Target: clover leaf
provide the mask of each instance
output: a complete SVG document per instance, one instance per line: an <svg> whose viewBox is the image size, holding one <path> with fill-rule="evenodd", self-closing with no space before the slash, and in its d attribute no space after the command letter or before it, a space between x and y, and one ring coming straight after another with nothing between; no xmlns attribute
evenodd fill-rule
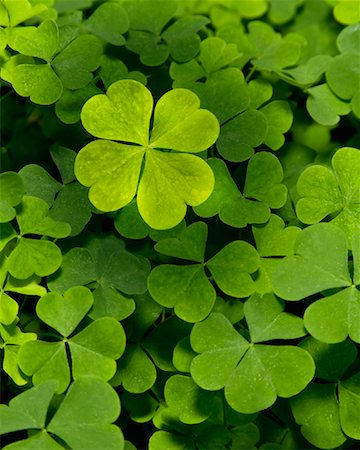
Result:
<svg viewBox="0 0 360 450"><path fill-rule="evenodd" d="M242 228L251 223L264 223L270 218L270 208L280 208L286 202L286 188L282 183L283 174L281 164L275 156L265 152L260 152L253 156L249 161L243 194L241 194L230 174L225 163L221 160L216 158L210 158L208 161L215 174L215 185L213 193L210 196L203 204L194 208L195 212L202 217L211 217L217 214L223 222L231 226Z"/></svg>
<svg viewBox="0 0 360 450"><path fill-rule="evenodd" d="M268 294L261 296L254 294L245 302L244 310L250 333L252 342L262 342L267 340L280 339L291 339L301 337L307 334L304 327L302 319L292 314L284 312L284 303L278 299L272 294Z"/></svg>
<svg viewBox="0 0 360 450"><path fill-rule="evenodd" d="M360 14L357 3L351 0L337 0L333 12L335 18L339 23L347 25L349 24L358 23L360 19Z"/></svg>
<svg viewBox="0 0 360 450"><path fill-rule="evenodd" d="M65 254L62 265L61 270L48 280L48 286L50 290L62 293L73 286L82 285L90 285L94 290L94 305L89 316L93 319L109 316L121 320L130 315L134 310L135 305L133 299L123 296L121 292L127 295L141 294L146 291L146 282L150 267L148 260L143 257L134 255L124 250L120 239L110 235L102 237L94 235L91 242L85 248L75 247Z"/></svg>
<svg viewBox="0 0 360 450"><path fill-rule="evenodd" d="M308 224L313 224L320 221L329 216L331 217L331 223L339 227L346 233L350 248L351 246L352 237L360 230L360 183L358 175L360 168L360 151L351 147L344 147L336 151L332 159L332 170L326 167L318 165L311 166L304 170L298 181L297 188L300 198L296 206L296 213L301 221Z"/></svg>
<svg viewBox="0 0 360 450"><path fill-rule="evenodd" d="M116 370L115 360L121 356L125 348L125 334L123 328L115 319L106 317L96 320L72 337L68 338L92 306L93 300L91 292L85 287L79 286L71 288L65 292L64 297L55 292L49 293L42 297L37 305L37 313L40 319L60 333L65 338L59 342L36 341L27 343L22 346L19 353L19 365L24 373L31 376L35 385L52 378L58 380L58 392L63 392L70 383L70 373L66 350L70 351L71 357L72 375L74 379L87 374L98 376L106 381L112 377ZM58 312L55 316L54 311Z"/></svg>
<svg viewBox="0 0 360 450"><path fill-rule="evenodd" d="M336 396L336 385L332 384L321 384L311 383L304 391L294 398L290 400L293 414L297 423L301 426L301 431L305 438L314 445L321 448L336 448L345 442L346 438L341 427L340 421L339 408ZM326 427L323 426L326 422Z"/></svg>
<svg viewBox="0 0 360 450"><path fill-rule="evenodd" d="M22 202L17 208L17 214L16 218L19 226L20 232L16 245L8 257L7 264L7 268L10 274L14 277L23 280L28 278L35 274L41 277L49 275L57 270L60 266L62 258L61 251L53 242L41 239L41 240L25 237L27 234L43 235L56 238L64 238L70 234L70 226L66 223L53 220L49 216L48 206L45 201L35 197L28 196L24 196ZM9 236L9 241L17 236L15 232Z"/></svg>
<svg viewBox="0 0 360 450"><path fill-rule="evenodd" d="M42 13L48 9L45 2L38 2L34 4L28 0L19 0L15 2L11 0L3 0L2 6L5 7L5 13L1 15L1 25L8 27L8 26L13 27L33 17Z"/></svg>
<svg viewBox="0 0 360 450"><path fill-rule="evenodd" d="M40 277L31 277L28 279L22 280L18 280L12 277L8 274L6 257L4 255L0 255L0 323L6 325L12 324L16 318L19 308L18 302L7 294L10 293L18 293L26 295L37 295L41 296L46 293L46 289L38 284L40 281Z"/></svg>
<svg viewBox="0 0 360 450"><path fill-rule="evenodd" d="M130 27L129 34L126 44L127 48L140 55L140 61L144 64L150 66L156 66L165 62L170 53L175 60L182 62L190 60L197 54L200 44L200 39L197 33L208 23L208 19L203 16L192 15L181 17L169 26L166 26L176 13L176 4L173 2L150 4L145 0L141 0L136 2L128 2L125 6L129 16Z"/></svg>
<svg viewBox="0 0 360 450"><path fill-rule="evenodd" d="M272 23L279 25L287 22L293 18L296 13L296 9L305 1L303 0L291 0L287 2L283 2L282 0L270 0L269 17Z"/></svg>
<svg viewBox="0 0 360 450"><path fill-rule="evenodd" d="M207 319L194 325L190 338L192 347L199 355L192 360L190 370L194 381L202 388L208 390L218 390L224 387L225 398L230 406L237 411L247 414L253 413L271 406L275 401L277 396L284 397L291 397L302 391L311 380L315 371L315 365L310 355L300 347L286 346L274 346L259 344L250 344L237 332L226 318L218 313L212 313Z"/></svg>
<svg viewBox="0 0 360 450"><path fill-rule="evenodd" d="M295 254L285 257L280 263L273 273L273 286L275 294L287 300L298 300L327 289L347 287L351 286L352 284L348 268L348 250L345 234L338 228L331 224L325 223L310 226L301 231L296 240L294 250Z"/></svg>
<svg viewBox="0 0 360 450"><path fill-rule="evenodd" d="M122 35L128 30L129 24L127 13L121 5L114 2L109 2L100 5L84 23L83 25L85 29L92 33L96 36L114 45L125 45L125 40Z"/></svg>
<svg viewBox="0 0 360 450"><path fill-rule="evenodd" d="M28 380L23 372L20 370L18 362L18 353L21 345L28 341L36 340L37 336L35 333L23 333L20 328L16 326L14 321L11 325L4 325L0 324L0 348L4 348L3 363L3 369L12 379L17 385L21 386L27 384Z"/></svg>
<svg viewBox="0 0 360 450"><path fill-rule="evenodd" d="M0 201L0 223L9 222L15 217L16 213L14 207L18 205L21 201L24 194L24 186L22 181L20 177L17 173L13 172L7 172L0 174L0 189L2 197Z"/></svg>
<svg viewBox="0 0 360 450"><path fill-rule="evenodd" d="M131 145L102 140L92 142L83 148L78 155L75 162L75 173L81 183L90 187L89 198L99 210L114 211L128 204L136 194L139 211L144 220L153 228L158 229L170 228L178 224L185 215L187 204L194 206L203 202L211 193L213 186L213 176L211 170L203 160L193 155L160 152L157 148L163 148L192 153L203 151L213 144L218 135L218 124L215 117L208 111L199 109L199 101L195 94L183 89L176 89L165 94L158 102L155 109L153 127L149 140L149 127L153 103L151 93L141 83L131 80L120 80L109 87L107 94L93 97L84 105L81 116L84 127L96 137L131 142L139 145ZM140 168L145 157L145 167L140 178ZM203 129L201 135L197 132L199 128ZM111 162L110 173L108 168Z"/></svg>
<svg viewBox="0 0 360 450"><path fill-rule="evenodd" d="M205 266L209 269L216 283L223 292L234 297L246 297L255 291L254 282L250 275L257 270L259 261L257 251L249 244L242 241L235 241L227 245L208 261L204 263L207 226L201 222L196 222L181 233L178 238L160 241L155 248L160 252L181 258L188 259L198 262L198 264L185 265L163 264L158 266L153 269L148 279L148 290L155 300L163 306L175 308L175 312L181 319L191 322L196 322L203 319L210 312L216 299L215 290L205 274Z"/></svg>
<svg viewBox="0 0 360 450"><path fill-rule="evenodd" d="M113 389L106 383L100 379L92 377L83 377L73 382L48 424L46 420L48 409L53 396L56 390L57 384L53 379L32 388L11 400L9 406L1 405L0 410L1 434L20 430L33 429L38 430L27 439L8 445L4 448L30 448L58 450L70 446L75 449L86 448L93 445L99 448L122 449L124 444L123 436L119 428L110 423L116 420L120 412L120 405L118 397ZM61 439L65 446L54 439L52 434Z"/></svg>
<svg viewBox="0 0 360 450"><path fill-rule="evenodd" d="M320 124L326 126L332 126L338 124L340 116L348 114L351 110L350 105L339 98L331 91L327 84L322 84L308 89L309 96L306 103L307 109L311 117Z"/></svg>
<svg viewBox="0 0 360 450"><path fill-rule="evenodd" d="M296 238L300 232L300 228L293 226L285 227L285 223L281 217L272 214L269 220L266 224L253 226L252 230L256 244L257 250L260 256L259 274L256 280L256 291L261 295L272 292L272 274L280 262L279 256L285 256L292 255Z"/></svg>
<svg viewBox="0 0 360 450"><path fill-rule="evenodd" d="M180 375L174 375L166 381L164 391L165 399L170 410L179 417L180 421L187 424L193 424L200 423L206 420L209 416L213 407L213 402L214 398L213 394L199 388L192 379L191 377Z"/></svg>
<svg viewBox="0 0 360 450"><path fill-rule="evenodd" d="M18 94L25 97L29 96L33 102L44 105L52 104L60 98L64 87L70 89L78 89L87 85L92 79L92 72L99 66L102 47L100 40L91 34L77 36L61 50L58 25L52 20L47 19L37 27L20 27L12 29L9 35L9 46L22 54L42 59L46 63L36 64L35 62L14 64L8 75L8 79Z"/></svg>

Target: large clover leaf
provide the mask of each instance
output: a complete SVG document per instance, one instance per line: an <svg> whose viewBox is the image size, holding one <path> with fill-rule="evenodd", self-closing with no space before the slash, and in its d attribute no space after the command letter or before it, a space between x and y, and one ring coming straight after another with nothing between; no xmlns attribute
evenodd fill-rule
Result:
<svg viewBox="0 0 360 450"><path fill-rule="evenodd" d="M194 208L195 212L202 217L211 217L218 214L221 220L228 225L235 227L242 228L251 223L264 223L270 218L270 208L279 208L284 205L287 195L287 188L282 184L283 174L281 164L275 156L269 153L261 152L253 156L250 160L248 165L244 189L242 195L231 176L226 165L222 160L215 158L210 158L208 161L215 174L215 185L214 190L208 199L201 205Z"/></svg>
<svg viewBox="0 0 360 450"><path fill-rule="evenodd" d="M124 250L122 241L111 235L105 236L90 236L90 242L86 243L86 248L75 247L64 255L61 269L48 280L48 286L50 290L64 293L67 289L79 285L88 286L93 289L94 303L92 310L89 314L92 319L109 316L121 320L130 315L134 310L135 305L133 299L127 297L122 294L131 295L144 293L147 288L147 277L150 271L150 265L146 258L134 255Z"/></svg>
<svg viewBox="0 0 360 450"><path fill-rule="evenodd" d="M36 385L50 379L58 380L58 392L63 392L70 383L70 372L67 354L67 347L71 355L72 375L74 379L89 374L100 377L106 381L112 377L116 370L115 360L121 356L125 348L125 333L119 322L112 318L107 317L101 318L93 322L74 336L69 338L91 307L93 302L92 294L86 287L78 286L67 290L63 297L56 292L48 293L39 300L36 308L38 317L61 334L65 338L57 342L33 341L25 343L19 351L19 364L23 372L32 378L34 384Z"/></svg>
<svg viewBox="0 0 360 450"><path fill-rule="evenodd" d="M0 435L15 431L24 430L37 430L28 438L6 446L6 449L18 449L59 450L70 447L75 450L87 448L105 448L111 450L123 449L124 442L122 433L119 428L111 424L118 418L120 411L119 399L115 391L101 379L89 376L81 378L73 382L49 423L47 420L48 409L57 387L56 381L49 380L22 393L10 401L9 406L0 405ZM63 444L54 439L53 435L62 440Z"/></svg>
<svg viewBox="0 0 360 450"><path fill-rule="evenodd" d="M350 147L345 147L338 150L332 158L333 171L324 166L316 165L308 167L301 175L298 181L297 188L300 198L296 206L296 212L300 220L307 224L313 224L318 222L329 216L332 218L331 223L341 228L347 235L350 247L352 238L360 229L360 150Z"/></svg>
<svg viewBox="0 0 360 450"><path fill-rule="evenodd" d="M255 284L250 275L258 269L259 259L257 252L251 245L243 241L235 241L227 245L208 261L204 262L207 233L207 226L202 222L196 222L187 228L176 238L165 239L159 242L155 248L160 252L183 259L189 259L198 263L189 265L162 264L153 269L148 279L148 288L150 293L157 302L163 306L175 308L175 314L185 321L196 322L206 317L213 307L216 297L216 292L205 272L205 266L209 269L217 285L225 294L236 297L245 297L252 294L255 289Z"/></svg>
<svg viewBox="0 0 360 450"><path fill-rule="evenodd" d="M165 94L158 102L155 108L153 128L149 138L149 127L153 105L153 100L150 91L140 83L132 80L120 80L110 86L106 95L94 96L84 104L81 116L84 127L96 137L138 144L132 145L104 140L98 140L90 143L81 150L75 161L75 173L81 183L90 187L89 198L98 209L105 211L114 211L128 204L136 194L139 211L144 220L155 229L171 228L181 222L186 212L186 205L196 206L208 198L213 188L214 181L212 171L204 161L194 155L162 152L156 149L170 149L180 152L195 153L205 150L215 142L219 132L219 126L215 117L208 111L199 109L200 104L196 95L184 89L176 89ZM140 171L144 157L146 165L140 177Z"/></svg>
<svg viewBox="0 0 360 450"><path fill-rule="evenodd" d="M311 380L315 371L315 365L310 355L300 347L286 346L274 346L259 344L251 344L238 333L224 316L218 313L212 313L207 319L194 325L190 338L192 347L199 355L192 360L190 370L194 381L202 388L208 390L218 390L225 387L225 397L230 406L237 411L248 414L267 408L273 404L278 396L287 398L293 396L302 391ZM270 328L267 335L272 338ZM257 330L252 326L250 333ZM250 314L247 320L252 321Z"/></svg>

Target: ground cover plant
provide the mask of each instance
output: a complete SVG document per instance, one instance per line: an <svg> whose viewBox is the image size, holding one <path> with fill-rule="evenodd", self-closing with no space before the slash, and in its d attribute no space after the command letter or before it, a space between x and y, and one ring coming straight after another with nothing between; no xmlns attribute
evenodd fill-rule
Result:
<svg viewBox="0 0 360 450"><path fill-rule="evenodd" d="M1 385L0 428L2 448L10 450L203 450L358 449L360 445L360 81L360 4L358 0L0 0L1 169L0 180L0 311Z"/></svg>

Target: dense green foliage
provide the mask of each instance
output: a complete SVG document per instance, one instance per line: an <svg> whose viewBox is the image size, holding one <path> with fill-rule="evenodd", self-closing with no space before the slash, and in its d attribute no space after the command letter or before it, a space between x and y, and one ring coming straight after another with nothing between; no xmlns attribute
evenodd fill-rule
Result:
<svg viewBox="0 0 360 450"><path fill-rule="evenodd" d="M2 356L0 426L4 450L204 450L359 449L360 442L360 120L360 4L358 0L0 0L1 171L0 182L0 346Z"/></svg>

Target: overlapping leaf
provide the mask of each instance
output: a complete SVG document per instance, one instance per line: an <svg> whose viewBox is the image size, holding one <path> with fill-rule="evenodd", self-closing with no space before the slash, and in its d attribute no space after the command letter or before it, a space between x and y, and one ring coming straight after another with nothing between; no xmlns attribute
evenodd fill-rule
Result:
<svg viewBox="0 0 360 450"><path fill-rule="evenodd" d="M297 188L300 198L296 206L296 213L301 221L308 224L314 224L330 216L331 218L331 223L342 229L347 236L349 245L351 248L352 237L358 233L360 229L360 180L358 175L360 172L360 151L351 147L343 147L336 152L332 159L332 170L324 166L316 165L311 166L304 170L299 179L297 184Z"/></svg>
<svg viewBox="0 0 360 450"><path fill-rule="evenodd" d="M264 223L270 218L270 208L279 208L285 204L287 192L286 188L282 183L283 174L281 165L275 156L268 153L262 152L253 156L249 161L243 194L239 191L228 170L224 162L216 158L210 158L208 161L215 174L215 187L213 192L208 199L201 205L195 208L195 212L202 217L211 217L217 214L223 222L234 227L242 228L251 223Z"/></svg>

